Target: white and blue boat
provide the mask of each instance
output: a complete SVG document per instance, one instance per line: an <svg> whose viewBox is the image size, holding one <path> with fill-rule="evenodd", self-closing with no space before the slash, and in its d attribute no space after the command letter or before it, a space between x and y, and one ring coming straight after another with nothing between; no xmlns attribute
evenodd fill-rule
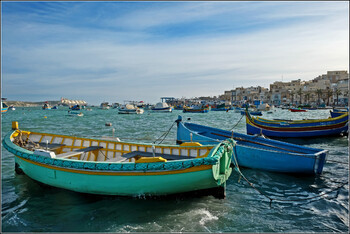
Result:
<svg viewBox="0 0 350 234"><path fill-rule="evenodd" d="M209 145L216 144L228 138L233 138L236 142L236 146L234 150L235 160L233 157L232 162L244 167L269 171L273 172L288 173L311 174L321 174L328 154L328 150L319 149L297 145L256 136L252 136L235 132L220 129L182 121L182 117L180 115L177 120L177 143L180 144L187 142L198 142L204 145Z"/></svg>
<svg viewBox="0 0 350 234"><path fill-rule="evenodd" d="M161 102L157 103L152 109L151 107L152 112L172 112L173 108L166 103L164 102Z"/></svg>

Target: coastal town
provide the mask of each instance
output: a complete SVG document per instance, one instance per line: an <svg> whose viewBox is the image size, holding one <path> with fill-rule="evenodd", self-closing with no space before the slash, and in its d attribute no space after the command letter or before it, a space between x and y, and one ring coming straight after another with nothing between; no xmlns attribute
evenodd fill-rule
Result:
<svg viewBox="0 0 350 234"><path fill-rule="evenodd" d="M234 106L241 106L245 103L253 104L257 105L265 103L269 105L280 106L311 107L320 107L333 106L344 107L348 105L349 85L349 73L345 70L339 71L329 71L325 74L320 75L311 80L305 81L298 79L287 82L280 81L276 81L267 88L259 86L243 87L237 87L233 89L224 91L224 93L216 96L205 96L188 98L184 97L179 98L173 97L162 97L161 100L176 109L183 109L183 106L189 106L198 104L207 105L213 108L224 105L226 109ZM56 105L60 106L72 106L76 105L85 106L92 106L83 100L73 100L62 97L59 101L28 102L4 100L4 103L8 106L20 107L25 106L41 106L46 102L52 106ZM142 101L123 101L149 110L154 104L145 103ZM104 107L117 108L123 105L122 103L114 102L103 102Z"/></svg>

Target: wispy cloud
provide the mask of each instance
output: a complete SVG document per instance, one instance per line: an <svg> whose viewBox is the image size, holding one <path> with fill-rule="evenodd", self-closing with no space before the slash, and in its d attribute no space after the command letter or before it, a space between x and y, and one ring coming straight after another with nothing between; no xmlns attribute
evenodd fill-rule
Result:
<svg viewBox="0 0 350 234"><path fill-rule="evenodd" d="M189 97L205 95L218 95L235 86L268 85L283 76L285 80L298 79L309 80L329 70L348 69L349 34L348 16L349 4L345 2L154 2L92 2L74 3L70 2L30 3L3 3L2 50L3 61L2 72L3 95L11 99L18 99L32 97L37 100L56 99L62 96L86 100L94 104L107 100L111 102L134 99L155 102L162 96Z"/></svg>

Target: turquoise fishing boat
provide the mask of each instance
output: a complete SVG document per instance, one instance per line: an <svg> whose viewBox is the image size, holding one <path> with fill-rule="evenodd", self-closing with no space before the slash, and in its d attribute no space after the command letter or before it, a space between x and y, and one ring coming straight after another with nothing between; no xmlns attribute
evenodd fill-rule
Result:
<svg viewBox="0 0 350 234"><path fill-rule="evenodd" d="M203 146L198 143L188 143L181 146L175 145L158 145L120 142L122 141L78 137L20 130L17 122L12 122L12 130L3 138L3 146L15 156L15 169L17 173L23 173L35 180L48 185L83 193L110 195L131 196L149 195L153 196L183 193L194 191L211 191L214 196L221 198L225 197L225 190L226 182L232 171L230 167L232 150L234 145L234 141L221 142L215 146Z"/></svg>
<svg viewBox="0 0 350 234"><path fill-rule="evenodd" d="M215 144L230 138L236 141L232 162L240 166L250 168L275 172L286 173L311 174L321 174L328 154L327 150L312 148L283 142L239 133L188 122L183 122L180 115L177 120L177 143L180 144L193 141L198 142L204 145Z"/></svg>
<svg viewBox="0 0 350 234"><path fill-rule="evenodd" d="M252 117L246 110L246 124L247 134L253 135L258 134L262 134L268 137L285 138L298 138L317 137L340 136L348 135L348 113L334 118L322 119L293 120L274 120L266 119L259 117Z"/></svg>

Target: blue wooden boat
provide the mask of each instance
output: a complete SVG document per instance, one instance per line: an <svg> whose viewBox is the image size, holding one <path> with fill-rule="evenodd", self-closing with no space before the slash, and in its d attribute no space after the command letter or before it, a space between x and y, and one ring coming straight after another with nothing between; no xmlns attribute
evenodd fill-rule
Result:
<svg viewBox="0 0 350 234"><path fill-rule="evenodd" d="M231 108L225 106L225 103L221 103L223 104L219 104L211 106L211 111L227 111Z"/></svg>
<svg viewBox="0 0 350 234"><path fill-rule="evenodd" d="M258 116L262 116L262 112L260 111L250 111L248 112L252 115ZM241 110L241 115L245 115L245 110Z"/></svg>
<svg viewBox="0 0 350 234"><path fill-rule="evenodd" d="M81 109L80 105L75 105L69 108L72 110L81 110Z"/></svg>
<svg viewBox="0 0 350 234"><path fill-rule="evenodd" d="M78 192L96 194L128 196L159 195L166 195L196 191L210 190L212 195L222 198L225 196L226 181L232 172L231 166L231 157L234 141L222 142L213 147L203 146L198 144L170 145L158 145L137 143L63 135L19 130L17 122L12 122L12 129L4 138L2 142L5 149L14 154L16 172L25 174L31 178L45 184Z"/></svg>
<svg viewBox="0 0 350 234"><path fill-rule="evenodd" d="M321 119L293 120L274 120L266 119L259 117L252 117L246 110L246 124L247 134L253 135L258 134L262 134L268 137L287 138L325 137L326 136L342 136L348 134L348 113L341 116L335 118Z"/></svg>
<svg viewBox="0 0 350 234"><path fill-rule="evenodd" d="M338 117L344 114L348 113L348 111L346 110L332 109L334 110L330 110L331 117L333 118Z"/></svg>
<svg viewBox="0 0 350 234"><path fill-rule="evenodd" d="M177 121L177 142L178 144L195 141L205 145L211 144L215 144L228 138L232 138L236 141L236 145L234 151L238 165L245 167L275 172L288 173L317 174L321 174L325 163L328 152L327 150L317 149L288 143L239 133L201 125L187 122L182 122L182 118L180 115ZM231 162L235 162L234 157Z"/></svg>

